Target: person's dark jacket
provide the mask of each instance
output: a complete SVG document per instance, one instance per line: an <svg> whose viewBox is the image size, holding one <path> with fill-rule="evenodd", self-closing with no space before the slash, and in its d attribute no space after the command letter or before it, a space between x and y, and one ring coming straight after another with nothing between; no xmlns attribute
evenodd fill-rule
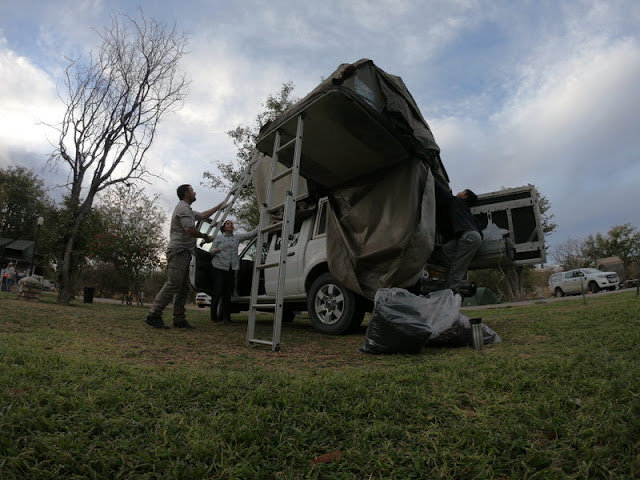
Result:
<svg viewBox="0 0 640 480"><path fill-rule="evenodd" d="M471 212L465 201L452 194L448 189L436 181L435 184L436 208L436 224L438 232L448 241L458 237L464 232L470 230L477 230L482 236L482 228L479 223Z"/></svg>

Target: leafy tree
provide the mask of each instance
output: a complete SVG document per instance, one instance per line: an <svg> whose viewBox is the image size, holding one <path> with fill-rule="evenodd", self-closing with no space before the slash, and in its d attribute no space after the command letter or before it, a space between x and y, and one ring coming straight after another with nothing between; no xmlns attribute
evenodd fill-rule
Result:
<svg viewBox="0 0 640 480"><path fill-rule="evenodd" d="M58 261L61 245L67 244L70 233L68 227L72 221L69 199L67 195L59 205L52 207L48 213L41 233L39 245L42 245L42 250L46 255L46 263L53 262L55 266L57 286L63 281L61 265ZM93 239L103 228L100 213L94 209L91 209L77 230L73 249L68 259L70 266L70 278L69 285L73 285L75 289L71 293L71 298L75 297L76 291L75 287L78 283L87 265Z"/></svg>
<svg viewBox="0 0 640 480"><path fill-rule="evenodd" d="M116 283L122 293L126 294L130 292L139 295L144 280L160 267L163 261L162 255L165 245L163 229L166 219L165 212L159 207L156 196L150 198L146 196L143 189L120 184L107 190L100 199L97 209L100 214L102 230L94 236L89 257L96 261L113 267Z"/></svg>
<svg viewBox="0 0 640 480"><path fill-rule="evenodd" d="M236 160L228 163L217 162L217 169L219 173L206 171L202 174L206 180L203 185L217 189L227 189L240 180L249 163L257 141L260 129L268 122L274 120L298 100L292 96L294 85L291 81L283 84L281 90L275 95L270 94L262 105L265 110L256 117L256 126L252 127L240 125L227 133L232 139L237 149ZM254 185L252 184L241 193L240 193L232 211L236 218L238 224L247 229L253 229L259 222L259 212Z"/></svg>
<svg viewBox="0 0 640 480"><path fill-rule="evenodd" d="M552 221L554 215L550 213L551 208L551 204L549 200L543 195L538 192L538 206L540 211L542 228L545 236L549 235L555 231L557 227L556 223Z"/></svg>
<svg viewBox="0 0 640 480"><path fill-rule="evenodd" d="M621 225L613 226L605 236L598 232L595 236L590 235L586 238L583 244L583 250L585 258L591 265L595 265L598 259L613 256L618 256L622 261L628 274L630 274L631 264L640 258L640 231L629 223Z"/></svg>
<svg viewBox="0 0 640 480"><path fill-rule="evenodd" d="M66 107L62 121L55 127L59 134L57 145L49 161L55 165L61 164L69 169L68 194L65 204L67 210L63 227L65 233L58 256L60 276L59 303L67 305L74 296L76 276L74 271L76 254L83 224L88 219L97 194L110 186L147 178L152 173L147 170L145 156L156 135L158 126L165 113L180 105L187 92L188 82L178 70L178 62L186 52L187 36L152 20L147 20L140 10L139 18L112 16L112 25L99 34L101 43L96 54L86 64L71 59L66 70L64 95L59 95Z"/></svg>
<svg viewBox="0 0 640 480"><path fill-rule="evenodd" d="M2 236L15 239L33 239L37 216L47 216L47 212L53 207L53 203L48 194L43 181L32 171L24 167L19 166L0 169L0 232Z"/></svg>

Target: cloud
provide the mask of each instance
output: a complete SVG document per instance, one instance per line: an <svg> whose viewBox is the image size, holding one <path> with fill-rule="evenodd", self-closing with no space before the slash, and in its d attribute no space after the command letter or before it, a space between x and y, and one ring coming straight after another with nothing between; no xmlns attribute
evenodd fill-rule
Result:
<svg viewBox="0 0 640 480"><path fill-rule="evenodd" d="M551 40L529 58L523 58L518 80L508 83L512 89L502 107L479 118L473 114L474 108L491 104L478 95L465 96L460 111L469 115L430 119L455 190L475 185L480 192L529 183L535 184L550 201L559 229L552 241L571 233L581 236L607 230L613 225L630 222L636 225L640 224L640 216L633 202L640 179L640 142L636 129L640 122L640 95L636 94L640 79L640 47L636 38L625 36L611 37L602 35L590 37L589 42L569 41L561 47L559 38ZM586 36L573 32L579 40Z"/></svg>
<svg viewBox="0 0 640 480"><path fill-rule="evenodd" d="M533 182L550 201L559 226L557 238L594 233L628 221L640 226L633 200L640 176L640 145L636 131L640 120L640 95L635 94L640 80L639 1L545 3L539 2L500 3L477 0L414 2L407 0L296 2L285 0L234 2L191 0L184 4L163 2L144 5L145 15L191 31L190 51L181 65L193 82L183 108L165 117L149 155L149 167L165 181L151 179L153 192L161 193L168 210L173 207L176 184L187 182L197 185L203 171L215 168L215 162L234 159L236 151L226 132L240 124L252 126L265 98L291 79L296 85L295 95L302 98L341 63L368 57L390 73L402 76L433 130L455 191L469 186L480 193ZM7 40L0 41L0 163L51 150L41 127L35 126L35 120L59 120L61 103L54 93L65 64L62 54L85 54L99 42L93 28L109 24L110 9L136 15L135 6L120 0L45 3L27 0L0 4L0 17L9 19L2 28ZM213 203L224 193L199 190L199 205ZM593 190L605 186L615 191L590 202Z"/></svg>
<svg viewBox="0 0 640 480"><path fill-rule="evenodd" d="M59 101L56 96L55 85L51 78L31 63L27 58L19 56L9 49L4 38L0 38L0 76L3 80L0 84L0 155L3 159L7 158L9 148L15 148L23 146L36 151L43 151L47 145L43 140L46 134L52 134L51 129L41 124L43 122L53 122L60 117L61 110Z"/></svg>

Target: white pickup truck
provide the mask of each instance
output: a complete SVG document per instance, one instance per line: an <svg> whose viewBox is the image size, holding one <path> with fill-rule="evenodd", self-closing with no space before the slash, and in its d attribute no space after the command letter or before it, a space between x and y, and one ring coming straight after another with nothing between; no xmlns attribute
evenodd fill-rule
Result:
<svg viewBox="0 0 640 480"><path fill-rule="evenodd" d="M324 198L319 201L315 210L299 216L295 224L293 236L289 244L284 296L285 302L283 321L293 321L296 312L308 311L312 326L321 333L337 335L347 333L359 327L366 312L371 311L372 302L349 290L330 273L327 260L327 239L326 235L328 200ZM489 224L503 232L506 238L486 239L470 268L485 268L501 266L540 263L544 261L544 245L535 188L528 186L480 195L478 205L473 211L483 224ZM249 306L253 265L256 254L255 239L241 248L240 265L232 298L233 311L247 311ZM195 290L210 294L212 290L212 280L209 250L210 244L204 244L197 247L191 266L191 283ZM278 269L266 269L261 272L258 301L262 303L272 303L275 296ZM261 254L266 256L264 263L278 262L281 236L277 233L271 235ZM202 232L209 231L209 224L205 221L198 226Z"/></svg>

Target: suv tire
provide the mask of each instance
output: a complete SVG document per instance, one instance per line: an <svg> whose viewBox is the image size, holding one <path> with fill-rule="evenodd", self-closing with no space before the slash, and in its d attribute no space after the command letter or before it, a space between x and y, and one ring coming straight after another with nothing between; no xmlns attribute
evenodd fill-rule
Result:
<svg viewBox="0 0 640 480"><path fill-rule="evenodd" d="M307 307L312 326L318 331L324 334L337 335L348 333L355 322L361 323L364 313L355 293L349 290L328 272L321 275L313 281L307 299Z"/></svg>
<svg viewBox="0 0 640 480"><path fill-rule="evenodd" d="M556 288L554 292L556 298L557 297L564 297L565 295L561 288Z"/></svg>
<svg viewBox="0 0 640 480"><path fill-rule="evenodd" d="M590 291L595 294L596 292L597 294L600 290L600 288L598 284L597 283L592 281L593 282L590 282L588 286Z"/></svg>

